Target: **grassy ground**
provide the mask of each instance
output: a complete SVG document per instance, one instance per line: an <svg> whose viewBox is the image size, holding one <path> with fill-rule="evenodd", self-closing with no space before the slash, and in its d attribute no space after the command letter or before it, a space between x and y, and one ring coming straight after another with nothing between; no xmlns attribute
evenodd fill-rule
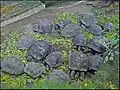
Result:
<svg viewBox="0 0 120 90"><path fill-rule="evenodd" d="M44 79L46 76L37 79L33 79L27 75L25 74L24 74L17 76L13 76L6 73L2 72L1 79L2 88L69 88L90 89L90 88L93 89L98 88L107 89L118 88L119 86L118 79L120 78L118 77L119 71L118 73L119 67L118 69L119 63L119 57L114 56L113 59L114 60L109 60L104 64L103 65L93 78L89 79L86 79L86 80L82 82L78 80L72 80L70 81L66 84L57 84L54 82L49 82ZM67 74L68 70L68 52L72 50L74 50L72 44L71 38L61 38L58 34L54 33L51 35L33 34L33 38L34 36L37 40L44 39L48 40L51 43L59 47L61 50L63 54L63 65L58 68L66 72ZM9 56L14 56L12 55L19 57L24 63L28 63L25 56L26 56L26 51L22 51L18 50L16 46L19 39L23 34L24 33L21 33L16 30L14 31L16 32L11 33L9 37L5 39L4 43L2 43L1 54L1 58L3 58ZM115 40L119 38L118 32L119 28L118 22L119 16L112 16L111 18L102 16L100 16L99 23L102 27L104 23L109 22L113 23L114 27L115 25L115 30L105 35L110 40L114 39ZM63 17L65 17L69 19L73 19L72 20L75 24L77 21L73 15L69 13L68 15L63 14ZM87 39L88 39L94 36L92 35L87 32L84 33L84 34ZM114 54L116 53L114 52L119 53L115 49L113 53ZM64 19L66 18L60 18L60 20ZM116 45L116 43L113 44ZM119 56L117 54L115 55Z"/></svg>

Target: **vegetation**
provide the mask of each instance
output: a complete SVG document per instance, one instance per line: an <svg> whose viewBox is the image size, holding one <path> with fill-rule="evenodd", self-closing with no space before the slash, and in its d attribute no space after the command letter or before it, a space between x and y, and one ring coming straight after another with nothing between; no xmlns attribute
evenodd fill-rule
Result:
<svg viewBox="0 0 120 90"><path fill-rule="evenodd" d="M12 76L6 73L2 73L1 78L1 83L3 87L1 88L31 88L31 87L27 87L27 84L30 83L33 85L32 88L41 88L48 89L52 88L56 89L61 88L74 89L72 88L87 89L95 89L99 88L106 89L112 89L119 88L119 79L118 81L119 76L118 73L119 73L118 69L119 71L118 65L119 67L119 57L117 57L115 55L114 60L110 60L101 67L100 69L93 78L89 79L86 79L86 80L82 82L79 80L72 80L65 84L58 83L54 81L47 81L44 79L43 78L33 79L27 75L25 74L20 75L16 77L17 76ZM33 35L37 40L44 39L48 40L51 43L57 46L62 50L63 56L63 65L58 68L64 71L67 72L68 64L68 52L72 50L73 50L72 42L70 38L62 38L58 35L53 33L52 35L35 34ZM22 51L17 49L17 43L22 34L21 32L21 34L16 30L15 32L11 33L9 37L7 38L6 39L4 43L2 43L1 54L1 58L2 58L13 55L19 57L24 63L28 63L28 61L26 59L26 51ZM119 39L119 33L118 35L119 27L118 23L119 17L120 16L113 16L109 18L109 17L100 16L98 20L99 20L99 24L102 26L107 22L112 22L115 27L115 29L109 33L105 34L106 37L111 41L113 41ZM57 16L57 19L56 17L55 22L60 22L58 21L68 19L72 20L73 23L77 23L78 21L77 17L73 16L75 15L70 13L66 12L68 13L64 13L61 15ZM95 37L93 35L87 32L84 32L84 36L88 39ZM113 46L119 43L117 42L111 44L113 45ZM45 75L44 78L46 77ZM119 56L118 54L117 56Z"/></svg>
<svg viewBox="0 0 120 90"><path fill-rule="evenodd" d="M77 24L79 19L79 17L76 17L73 13L67 12L64 13L56 16L55 21L55 23L58 23L63 20L71 20L73 22L71 23Z"/></svg>

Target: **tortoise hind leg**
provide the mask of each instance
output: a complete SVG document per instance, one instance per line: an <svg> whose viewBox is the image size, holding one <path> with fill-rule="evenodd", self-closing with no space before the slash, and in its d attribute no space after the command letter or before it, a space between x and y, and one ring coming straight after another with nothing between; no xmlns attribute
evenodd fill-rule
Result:
<svg viewBox="0 0 120 90"><path fill-rule="evenodd" d="M80 74L78 70L75 74L75 79L79 78Z"/></svg>
<svg viewBox="0 0 120 90"><path fill-rule="evenodd" d="M80 51L81 50L81 46L77 46L77 50Z"/></svg>
<svg viewBox="0 0 120 90"><path fill-rule="evenodd" d="M47 64L45 64L46 70L49 71L47 70L52 70L52 67Z"/></svg>
<svg viewBox="0 0 120 90"><path fill-rule="evenodd" d="M79 78L82 82L85 78L85 73L84 72L80 72L80 78Z"/></svg>
<svg viewBox="0 0 120 90"><path fill-rule="evenodd" d="M70 74L70 78L73 79L75 79L75 73L77 73L73 70L71 70Z"/></svg>

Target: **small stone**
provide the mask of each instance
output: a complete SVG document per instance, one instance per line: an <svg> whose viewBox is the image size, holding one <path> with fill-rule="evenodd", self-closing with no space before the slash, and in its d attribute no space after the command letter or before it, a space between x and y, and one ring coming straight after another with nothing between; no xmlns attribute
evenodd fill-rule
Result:
<svg viewBox="0 0 120 90"><path fill-rule="evenodd" d="M106 46L107 45L102 43L105 42L106 44L106 39L102 37L96 36L98 37L95 37L91 39L90 40L88 44L88 47L95 52L99 53L103 53L107 51L108 47Z"/></svg>

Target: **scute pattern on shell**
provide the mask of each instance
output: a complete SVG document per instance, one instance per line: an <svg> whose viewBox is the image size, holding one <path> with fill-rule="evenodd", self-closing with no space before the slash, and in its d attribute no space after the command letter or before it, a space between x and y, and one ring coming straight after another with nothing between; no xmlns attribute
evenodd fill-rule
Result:
<svg viewBox="0 0 120 90"><path fill-rule="evenodd" d="M60 30L60 33L61 37L72 37L77 33L82 32L82 30L78 25L72 24L68 24L68 25L64 27L64 28Z"/></svg>
<svg viewBox="0 0 120 90"><path fill-rule="evenodd" d="M23 50L27 50L32 44L36 42L36 40L30 36L27 36L25 35L21 37L18 42L17 47L18 49Z"/></svg>
<svg viewBox="0 0 120 90"><path fill-rule="evenodd" d="M36 78L40 76L43 72L43 70L41 66L40 67L39 63L32 62L25 65L27 66L24 68L24 72L34 78Z"/></svg>
<svg viewBox="0 0 120 90"><path fill-rule="evenodd" d="M83 71L87 71L88 67L88 59L86 55L81 52L75 51L74 52L70 52L69 57L69 68L75 70Z"/></svg>
<svg viewBox="0 0 120 90"><path fill-rule="evenodd" d="M54 67L52 68L60 66L62 63L62 56L61 52L51 52L46 58L44 61L51 67Z"/></svg>
<svg viewBox="0 0 120 90"><path fill-rule="evenodd" d="M88 32L89 32L95 35L100 35L102 31L102 28L98 25L94 24L89 27L88 28Z"/></svg>
<svg viewBox="0 0 120 90"><path fill-rule="evenodd" d="M28 51L28 55L27 56L29 61L40 61L44 59L50 52L50 46L49 42L48 42L45 40L39 40L39 41L31 45L31 46Z"/></svg>
<svg viewBox="0 0 120 90"><path fill-rule="evenodd" d="M25 66L23 62L18 58L14 56L10 56L8 57L2 59L4 60L1 60L1 65L2 71L4 71L10 74L19 75L17 74L22 74L24 70L24 66Z"/></svg>
<svg viewBox="0 0 120 90"><path fill-rule="evenodd" d="M81 24L82 24L87 27L92 26L90 25L97 24L98 23L94 15L90 14L86 14L82 15L80 22L81 20Z"/></svg>
<svg viewBox="0 0 120 90"><path fill-rule="evenodd" d="M61 20L59 24L58 22L55 26L55 29L62 29L69 24L72 24L72 21L70 20L63 20L62 22Z"/></svg>
<svg viewBox="0 0 120 90"><path fill-rule="evenodd" d="M85 46L86 42L86 38L82 35L84 34L79 33L75 35L74 35L72 40L74 45L77 46Z"/></svg>
<svg viewBox="0 0 120 90"><path fill-rule="evenodd" d="M92 39L89 41L88 47L97 52L101 53L106 51L107 49L107 48L103 43L97 42L104 39L100 39L102 38L100 37L96 37ZM106 40L104 40L104 41L105 41Z"/></svg>
<svg viewBox="0 0 120 90"><path fill-rule="evenodd" d="M53 70L49 76L48 75L47 80L52 81L50 80L54 80L58 82L65 83L68 81L69 81L69 76L67 74L60 70Z"/></svg>
<svg viewBox="0 0 120 90"><path fill-rule="evenodd" d="M41 20L39 23L33 24L33 31L41 34L52 33L54 28L52 21L45 19Z"/></svg>
<svg viewBox="0 0 120 90"><path fill-rule="evenodd" d="M103 58L98 55L93 55L95 56L91 56L89 59L89 63L88 64L90 71L91 69L97 71L100 67L103 61Z"/></svg>

